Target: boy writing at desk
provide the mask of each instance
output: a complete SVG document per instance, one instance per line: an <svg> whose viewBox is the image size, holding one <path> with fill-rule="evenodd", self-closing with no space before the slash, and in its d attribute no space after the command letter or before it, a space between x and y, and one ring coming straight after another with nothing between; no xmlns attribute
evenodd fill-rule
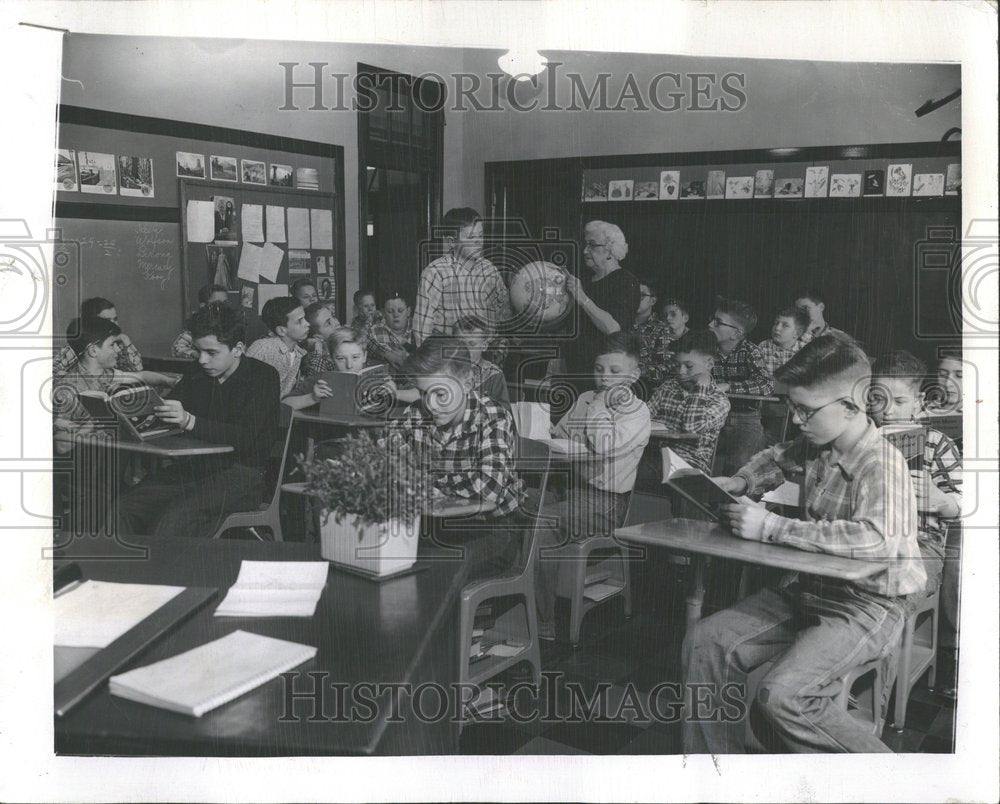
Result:
<svg viewBox="0 0 1000 804"><path fill-rule="evenodd" d="M900 452L886 443L864 411L871 372L867 356L855 342L830 335L810 342L776 373L788 385L789 407L802 433L796 439L762 451L732 477L715 479L732 494L756 496L779 485L791 471L805 469L806 521L784 518L749 500L723 507L724 516L736 537L857 559L886 562L886 570L863 580L845 581L802 575L793 583L765 589L696 624L684 638L682 664L686 685L715 684L714 701L720 706L719 685L744 682L747 674L770 659L775 663L762 680L754 703L788 752L886 752L890 750L866 726L836 704L842 674L870 659L892 660L904 620L904 597L923 590L926 577L917 542L917 508L907 466ZM743 751L744 723L710 722L686 718L683 731L685 753L730 753Z"/></svg>
<svg viewBox="0 0 1000 804"><path fill-rule="evenodd" d="M621 523L636 477L639 462L649 439L651 426L649 408L636 397L630 387L639 377L640 342L635 334L617 332L606 337L597 354L594 364L595 390L584 392L570 410L552 429L552 437L568 439L586 449L573 474L567 500L547 505L540 511L538 526L540 555L536 567L536 600L540 638L550 640L555 639L555 596L560 562L545 554L544 548L558 547L571 539L583 541L592 536L607 536Z"/></svg>
<svg viewBox="0 0 1000 804"><path fill-rule="evenodd" d="M519 510L525 496L524 487L514 470L515 436L513 419L509 411L497 403L479 395L472 387L472 363L467 349L459 340L447 336L431 335L403 365L420 394L420 401L409 406L402 417L390 422L387 437L400 439L407 444L419 444L430 451L432 462L432 483L438 494L445 498L476 499L496 506L492 511L463 521L458 542L465 551L469 579L495 576L510 570L518 555L521 542L530 532L530 520ZM459 532L455 529L447 529L437 536L446 540Z"/></svg>

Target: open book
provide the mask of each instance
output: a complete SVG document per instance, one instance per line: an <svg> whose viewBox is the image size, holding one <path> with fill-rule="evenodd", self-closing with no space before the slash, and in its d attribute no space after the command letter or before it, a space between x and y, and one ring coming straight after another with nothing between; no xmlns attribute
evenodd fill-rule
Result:
<svg viewBox="0 0 1000 804"><path fill-rule="evenodd" d="M530 402L514 402L511 407L517 433L521 437L546 443L553 452L573 456L585 456L590 454L585 445L565 438L551 438L550 409L548 403Z"/></svg>
<svg viewBox="0 0 1000 804"><path fill-rule="evenodd" d="M359 373L334 371L321 373L316 379L325 381L332 391L332 396L320 400L320 410L322 414L334 416L373 415L387 414L392 408L396 400L386 384L390 378L388 367L382 363L364 368Z"/></svg>
<svg viewBox="0 0 1000 804"><path fill-rule="evenodd" d="M237 580L215 611L215 616L242 617L277 617L281 616L310 617L315 613L316 606L326 584L329 565L327 561L253 561L243 560Z"/></svg>
<svg viewBox="0 0 1000 804"><path fill-rule="evenodd" d="M238 630L226 636L164 660L111 677L108 684L111 694L142 703L197 717L258 687L315 656L318 648Z"/></svg>
<svg viewBox="0 0 1000 804"><path fill-rule="evenodd" d="M108 393L97 391L80 391L79 396L80 402L91 416L98 421L117 421L121 427L122 434L135 440L142 440L169 435L181 432L180 426L162 422L155 416L155 408L165 403L155 388L145 385L125 385L112 390Z"/></svg>
<svg viewBox="0 0 1000 804"><path fill-rule="evenodd" d="M719 506L732 503L739 503L738 499L720 487L706 474L701 470L693 467L669 447L663 447L661 452L663 464L663 482L697 506L714 520L719 521Z"/></svg>

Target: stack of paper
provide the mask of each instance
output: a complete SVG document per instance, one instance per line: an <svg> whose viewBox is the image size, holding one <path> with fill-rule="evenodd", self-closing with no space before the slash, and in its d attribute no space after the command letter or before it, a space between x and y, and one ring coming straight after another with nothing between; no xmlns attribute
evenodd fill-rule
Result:
<svg viewBox="0 0 1000 804"><path fill-rule="evenodd" d="M140 584L116 583L88 580L76 588L55 598L53 602L54 616L54 642L55 646L105 648L183 591L184 587Z"/></svg>
<svg viewBox="0 0 1000 804"><path fill-rule="evenodd" d="M329 565L326 561L312 562L273 562L244 560L237 580L215 611L215 616L246 617L312 617L326 582Z"/></svg>
<svg viewBox="0 0 1000 804"><path fill-rule="evenodd" d="M254 689L315 656L318 648L238 630L226 636L175 656L110 678L109 687L111 694L142 703L197 717Z"/></svg>

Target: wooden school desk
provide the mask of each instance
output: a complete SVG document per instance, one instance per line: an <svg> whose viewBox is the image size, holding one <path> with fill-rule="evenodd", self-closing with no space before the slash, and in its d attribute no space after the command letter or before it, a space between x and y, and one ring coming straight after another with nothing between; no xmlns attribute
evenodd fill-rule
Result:
<svg viewBox="0 0 1000 804"><path fill-rule="evenodd" d="M744 540L717 523L679 518L645 523L616 529L616 536L624 542L688 553L692 554L692 571L688 594L686 623L689 628L700 619L704 597L704 557L713 557L732 560L768 567L838 579L853 581L872 576L886 569L887 563L844 558L826 554L810 552L787 546Z"/></svg>
<svg viewBox="0 0 1000 804"><path fill-rule="evenodd" d="M466 577L461 561L432 561L438 549L422 539L418 553L418 571L378 582L331 567L325 588L312 618L215 618L212 611L238 576L241 560L320 560L319 545L179 538L129 537L150 550L148 561L80 561L84 577L108 581L218 587L218 597L172 630L117 673L167 658L240 629L319 647L317 657L293 671L295 692L323 689L322 698L287 701L285 681L279 677L197 719L110 695L106 682L64 717L55 720L55 748L58 754L89 755L98 754L227 756L363 754L445 754L457 751L457 729L448 716L440 719L414 717L408 697L399 694L398 722L393 722L388 684L439 684L452 696L451 684L457 679L457 602ZM383 684L378 706L358 702L353 719L338 712L337 683L347 704L366 695L364 684ZM423 711L433 716L438 706L437 692L432 687L424 693ZM72 542L60 556L73 558Z"/></svg>

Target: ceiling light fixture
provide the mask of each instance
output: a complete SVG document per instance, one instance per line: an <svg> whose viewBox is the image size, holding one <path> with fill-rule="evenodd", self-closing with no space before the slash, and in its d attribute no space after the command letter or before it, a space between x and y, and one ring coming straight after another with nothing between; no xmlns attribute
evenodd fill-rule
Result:
<svg viewBox="0 0 1000 804"><path fill-rule="evenodd" d="M506 73L518 81L526 81L543 72L548 63L547 59L535 50L524 48L510 50L497 59L498 66Z"/></svg>

